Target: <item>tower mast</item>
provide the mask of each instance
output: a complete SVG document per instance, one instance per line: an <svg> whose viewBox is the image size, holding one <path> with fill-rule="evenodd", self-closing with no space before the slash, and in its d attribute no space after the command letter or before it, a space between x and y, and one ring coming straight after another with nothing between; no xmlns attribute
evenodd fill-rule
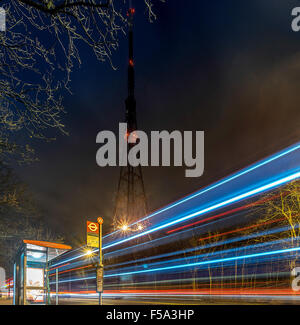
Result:
<svg viewBox="0 0 300 325"><path fill-rule="evenodd" d="M134 69L133 46L133 17L135 12L134 8L130 8L128 12L129 18L128 44L128 96L125 101L126 109L126 120L128 127L128 132L131 133L137 129L136 112L136 102L134 93L135 87L135 74Z"/></svg>
<svg viewBox="0 0 300 325"><path fill-rule="evenodd" d="M119 227L123 223L129 224L136 221L148 213L143 178L141 166L134 167L130 166L127 161L127 166L121 166L120 175L115 205L114 218L114 223L115 227ZM134 143L128 143L128 135L136 130L137 130L136 103L134 91L135 91L135 75L134 66L133 43L133 21L135 10L130 3L130 7L128 11L128 81L127 79L128 87L128 95L125 101L126 112L125 115L125 121L127 124L127 132L126 136L127 142L127 158L129 150L137 144Z"/></svg>

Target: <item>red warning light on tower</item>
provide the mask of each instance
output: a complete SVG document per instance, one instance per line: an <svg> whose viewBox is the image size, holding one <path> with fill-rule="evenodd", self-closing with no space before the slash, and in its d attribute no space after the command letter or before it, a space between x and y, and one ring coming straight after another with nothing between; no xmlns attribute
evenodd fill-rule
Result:
<svg viewBox="0 0 300 325"><path fill-rule="evenodd" d="M130 15L134 15L135 11L135 8L129 8L127 15L129 16Z"/></svg>

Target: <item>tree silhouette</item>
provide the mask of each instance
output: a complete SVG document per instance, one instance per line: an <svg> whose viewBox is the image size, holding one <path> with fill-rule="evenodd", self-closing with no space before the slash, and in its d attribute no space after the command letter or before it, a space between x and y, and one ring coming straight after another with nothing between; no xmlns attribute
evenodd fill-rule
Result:
<svg viewBox="0 0 300 325"><path fill-rule="evenodd" d="M62 118L64 111L62 100L62 88L70 92L71 74L75 66L80 66L82 59L80 55L82 49L89 48L100 62L108 61L114 69L111 56L118 48L120 34L125 33L128 22L127 17L129 1L105 0L2 0L0 4L6 14L6 31L0 33L0 132L0 160L6 159L10 154L19 153L23 155L22 160L32 156L32 150L27 145L16 145L16 134L26 134L31 138L50 139L54 137L48 135L47 130L54 129L67 134ZM144 0L146 11L150 21L156 18L152 9L153 5L152 0Z"/></svg>

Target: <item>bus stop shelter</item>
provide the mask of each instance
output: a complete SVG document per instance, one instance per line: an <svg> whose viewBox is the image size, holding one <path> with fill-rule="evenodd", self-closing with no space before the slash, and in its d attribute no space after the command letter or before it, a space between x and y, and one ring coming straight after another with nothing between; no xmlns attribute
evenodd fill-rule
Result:
<svg viewBox="0 0 300 325"><path fill-rule="evenodd" d="M48 263L54 258L62 254L71 249L71 246L55 243L42 241L28 240L23 240L23 241L16 255L14 265L14 300L13 298L14 305L39 304L50 304L50 294L48 272Z"/></svg>

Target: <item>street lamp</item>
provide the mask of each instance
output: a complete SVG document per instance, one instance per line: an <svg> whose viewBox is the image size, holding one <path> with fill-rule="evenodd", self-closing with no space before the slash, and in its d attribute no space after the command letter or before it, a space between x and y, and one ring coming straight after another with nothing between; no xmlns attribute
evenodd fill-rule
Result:
<svg viewBox="0 0 300 325"><path fill-rule="evenodd" d="M98 240L99 248L99 264L97 268L97 273L96 277L97 285L97 290L99 293L99 305L102 305L102 301L103 283L103 274L104 268L103 263L102 244L102 227L103 221L104 221L102 217L98 217L97 220L99 228L99 236Z"/></svg>
<svg viewBox="0 0 300 325"><path fill-rule="evenodd" d="M121 226L121 230L125 232L129 230L129 228L127 224L125 224Z"/></svg>

